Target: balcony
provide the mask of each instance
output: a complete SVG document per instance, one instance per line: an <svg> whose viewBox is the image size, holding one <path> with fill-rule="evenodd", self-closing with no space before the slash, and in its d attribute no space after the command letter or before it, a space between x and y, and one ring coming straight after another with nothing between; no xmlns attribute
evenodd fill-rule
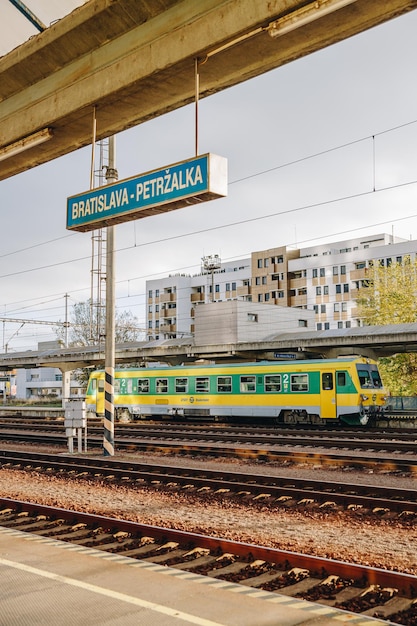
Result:
<svg viewBox="0 0 417 626"><path fill-rule="evenodd" d="M246 296L251 294L252 293L251 288L249 285L247 285L242 286L238 286L236 292L238 297L242 296Z"/></svg>
<svg viewBox="0 0 417 626"><path fill-rule="evenodd" d="M159 302L162 303L171 302L175 302L176 300L176 294L174 293L161 293L159 297Z"/></svg>
<svg viewBox="0 0 417 626"><path fill-rule="evenodd" d="M205 294L203 293L192 293L191 296L191 302L204 302L205 300Z"/></svg>
<svg viewBox="0 0 417 626"><path fill-rule="evenodd" d="M290 303L289 303L291 307L295 307L306 306L307 304L307 295L305 294L303 295L299 295L290 297Z"/></svg>
<svg viewBox="0 0 417 626"><path fill-rule="evenodd" d="M369 275L369 271L368 268L363 268L359 269L351 270L350 275L350 280L362 280L367 279Z"/></svg>
<svg viewBox="0 0 417 626"><path fill-rule="evenodd" d="M164 324L160 324L160 326L159 331L163 333L175 332L175 325L171 324L163 323Z"/></svg>
<svg viewBox="0 0 417 626"><path fill-rule="evenodd" d="M289 284L289 288L292 289L299 289L307 286L307 279L304 277L299 277L301 278L296 278L290 279Z"/></svg>

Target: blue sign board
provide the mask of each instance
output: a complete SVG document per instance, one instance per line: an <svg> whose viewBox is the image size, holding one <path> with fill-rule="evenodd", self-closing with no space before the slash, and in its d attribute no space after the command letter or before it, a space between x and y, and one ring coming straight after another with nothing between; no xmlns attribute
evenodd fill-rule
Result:
<svg viewBox="0 0 417 626"><path fill-rule="evenodd" d="M73 196L67 199L67 229L85 232L127 221L155 215L227 195L227 160L217 155L205 154L183 162L178 163Z"/></svg>

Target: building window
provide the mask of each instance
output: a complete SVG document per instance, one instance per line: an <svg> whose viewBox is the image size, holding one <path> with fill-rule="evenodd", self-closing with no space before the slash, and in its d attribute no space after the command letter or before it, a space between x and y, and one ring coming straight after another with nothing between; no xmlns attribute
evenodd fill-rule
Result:
<svg viewBox="0 0 417 626"><path fill-rule="evenodd" d="M342 312L347 312L347 302L342 302L342 309L341 307Z"/></svg>
<svg viewBox="0 0 417 626"><path fill-rule="evenodd" d="M324 285L323 288L323 295L329 295L329 287L328 285Z"/></svg>
<svg viewBox="0 0 417 626"><path fill-rule="evenodd" d="M258 322L258 315L253 313L248 313L247 316L248 321L253 322Z"/></svg>
<svg viewBox="0 0 417 626"><path fill-rule="evenodd" d="M346 275L346 267L345 265L341 265L340 270L340 274L342 275Z"/></svg>
<svg viewBox="0 0 417 626"><path fill-rule="evenodd" d="M320 312L323 314L327 313L326 312L326 306L327 305L324 304L320 305Z"/></svg>
<svg viewBox="0 0 417 626"><path fill-rule="evenodd" d="M317 330L320 331L322 330L322 323L317 323Z"/></svg>
<svg viewBox="0 0 417 626"><path fill-rule="evenodd" d="M258 302L263 302L263 294L258 294Z"/></svg>
<svg viewBox="0 0 417 626"><path fill-rule="evenodd" d="M284 291L278 291L278 298L284 298Z"/></svg>
<svg viewBox="0 0 417 626"><path fill-rule="evenodd" d="M226 283L226 292L229 292L230 290L230 283Z"/></svg>
<svg viewBox="0 0 417 626"><path fill-rule="evenodd" d="M264 276L262 278L262 284L265 285L267 284L267 278L268 277Z"/></svg>
<svg viewBox="0 0 417 626"><path fill-rule="evenodd" d="M330 329L330 325L329 322L325 322L324 326L324 330L328 330Z"/></svg>
<svg viewBox="0 0 417 626"><path fill-rule="evenodd" d="M232 291L236 291L236 282L232 282Z"/></svg>
<svg viewBox="0 0 417 626"><path fill-rule="evenodd" d="M306 328L307 326L307 320L301 319L299 319L298 322L298 327L301 327Z"/></svg>
<svg viewBox="0 0 417 626"><path fill-rule="evenodd" d="M265 302L270 300L270 295L269 293L265 293L265 297L264 298Z"/></svg>
<svg viewBox="0 0 417 626"><path fill-rule="evenodd" d="M269 258L265 258L264 261L264 266L265 268L269 266Z"/></svg>
<svg viewBox="0 0 417 626"><path fill-rule="evenodd" d="M318 276L318 272L317 268L313 268L312 272L312 276L313 278L317 278Z"/></svg>
<svg viewBox="0 0 417 626"><path fill-rule="evenodd" d="M313 305L313 310L317 315L319 311L319 309L318 305Z"/></svg>
<svg viewBox="0 0 417 626"><path fill-rule="evenodd" d="M342 321L338 321L337 326L338 329L343 328L343 323Z"/></svg>
<svg viewBox="0 0 417 626"><path fill-rule="evenodd" d="M255 283L256 285L260 285L261 284L261 280L260 277L256 277L255 279Z"/></svg>
<svg viewBox="0 0 417 626"><path fill-rule="evenodd" d="M325 268L320 268L320 277L325 277Z"/></svg>
<svg viewBox="0 0 417 626"><path fill-rule="evenodd" d="M156 304L155 307L155 312L159 312L159 304Z"/></svg>
<svg viewBox="0 0 417 626"><path fill-rule="evenodd" d="M258 268L262 268L262 259L258 259L257 262L257 266Z"/></svg>
<svg viewBox="0 0 417 626"><path fill-rule="evenodd" d="M340 303L334 303L334 312L340 312Z"/></svg>
<svg viewBox="0 0 417 626"><path fill-rule="evenodd" d="M152 313L153 308L152 305L149 305L148 309L148 313Z"/></svg>
<svg viewBox="0 0 417 626"><path fill-rule="evenodd" d="M316 296L320 296L322 293L322 291L321 286L317 286L316 289Z"/></svg>
<svg viewBox="0 0 417 626"><path fill-rule="evenodd" d="M159 296L159 289L156 289L155 292L155 297L158 298Z"/></svg>
<svg viewBox="0 0 417 626"><path fill-rule="evenodd" d="M149 290L148 295L149 299L152 299L153 294L152 290Z"/></svg>
<svg viewBox="0 0 417 626"><path fill-rule="evenodd" d="M152 322L150 319L148 322L148 329L152 329Z"/></svg>
<svg viewBox="0 0 417 626"><path fill-rule="evenodd" d="M333 266L333 276L338 276L339 273L338 266Z"/></svg>
<svg viewBox="0 0 417 626"><path fill-rule="evenodd" d="M215 286L215 292L218 293L220 292L220 286L221 285L217 284Z"/></svg>
<svg viewBox="0 0 417 626"><path fill-rule="evenodd" d="M349 284L344 284L343 287L343 291L344 293L348 293L349 291Z"/></svg>
<svg viewBox="0 0 417 626"><path fill-rule="evenodd" d="M341 294L342 292L342 288L341 284L336 284L336 294Z"/></svg>
<svg viewBox="0 0 417 626"><path fill-rule="evenodd" d="M283 256L281 255L276 257L278 258L276 259L277 263L283 263L284 261Z"/></svg>
<svg viewBox="0 0 417 626"><path fill-rule="evenodd" d="M351 328L351 322L349 319L347 322L346 320L345 327L347 328Z"/></svg>

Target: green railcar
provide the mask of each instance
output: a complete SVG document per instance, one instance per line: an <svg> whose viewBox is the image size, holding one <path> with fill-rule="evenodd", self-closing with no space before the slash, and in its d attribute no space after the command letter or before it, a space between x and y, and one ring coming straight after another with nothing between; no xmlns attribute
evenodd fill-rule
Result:
<svg viewBox="0 0 417 626"><path fill-rule="evenodd" d="M116 370L114 378L114 403L116 419L125 420L171 416L186 418L208 418L221 421L241 419L255 423L264 419L280 423L334 423L339 421L354 425L364 425L382 411L386 401L387 393L383 386L376 362L362 357L350 357L331 360L325 359L203 365L187 365L172 367L154 367ZM104 371L100 370L91 373L86 398L87 410L98 415L104 415Z"/></svg>

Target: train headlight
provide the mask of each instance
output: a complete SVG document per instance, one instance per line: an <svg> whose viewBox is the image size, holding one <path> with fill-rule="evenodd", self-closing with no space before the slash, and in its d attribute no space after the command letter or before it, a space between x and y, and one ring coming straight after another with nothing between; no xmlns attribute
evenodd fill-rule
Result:
<svg viewBox="0 0 417 626"><path fill-rule="evenodd" d="M369 397L363 394L361 394L361 397L363 401L365 401L369 399Z"/></svg>

